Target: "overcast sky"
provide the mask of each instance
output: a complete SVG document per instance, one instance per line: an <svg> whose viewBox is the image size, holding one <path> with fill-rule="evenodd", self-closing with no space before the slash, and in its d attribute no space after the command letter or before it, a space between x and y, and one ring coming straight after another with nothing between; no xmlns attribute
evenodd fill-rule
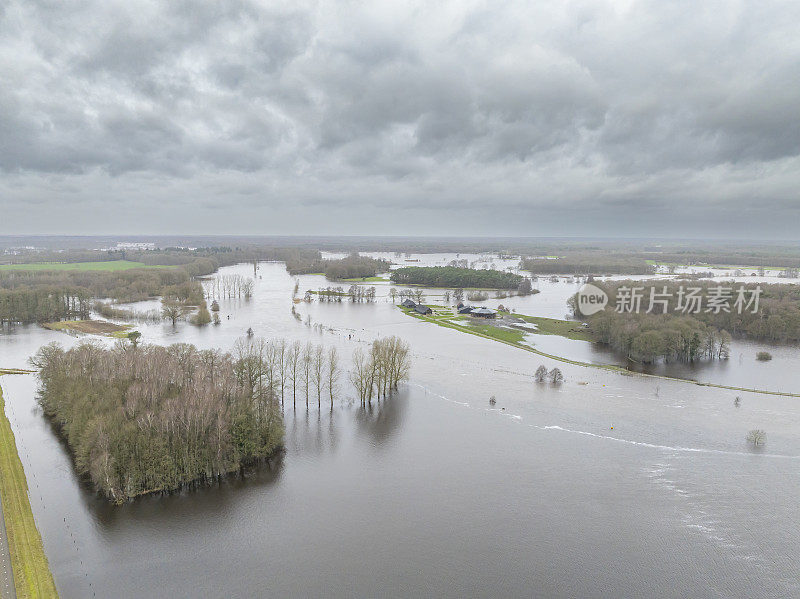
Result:
<svg viewBox="0 0 800 599"><path fill-rule="evenodd" d="M112 0L0 0L0 233L112 233L687 236L800 238L800 2L748 1L445 2L204 2Z"/></svg>

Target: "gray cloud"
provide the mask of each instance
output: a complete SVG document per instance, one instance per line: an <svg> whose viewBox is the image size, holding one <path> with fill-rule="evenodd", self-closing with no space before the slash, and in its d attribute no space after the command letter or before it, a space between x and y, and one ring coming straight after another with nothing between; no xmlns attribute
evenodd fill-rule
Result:
<svg viewBox="0 0 800 599"><path fill-rule="evenodd" d="M224 3L12 0L0 6L0 137L0 233L19 232L162 232L191 229L204 233L635 234L775 234L797 237L789 225L800 203L800 118L800 10L795 2L705 4L693 2L627 1L418 3L298 2L264 4L247 0ZM155 224L146 212L154 208L167 217Z"/></svg>

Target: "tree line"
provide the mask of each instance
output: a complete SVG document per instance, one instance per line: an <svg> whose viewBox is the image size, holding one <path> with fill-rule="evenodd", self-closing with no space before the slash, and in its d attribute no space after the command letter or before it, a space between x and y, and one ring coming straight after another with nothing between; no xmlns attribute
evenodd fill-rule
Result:
<svg viewBox="0 0 800 599"><path fill-rule="evenodd" d="M202 284L206 297L210 299L233 298L240 298L251 299L255 285L254 279L237 274L229 274L215 276L205 280Z"/></svg>
<svg viewBox="0 0 800 599"><path fill-rule="evenodd" d="M475 269L445 266L434 266L432 267L402 267L391 272L391 281L400 284L412 284L433 287L440 287L460 288L471 287L495 289L517 289L525 278L513 273L487 269Z"/></svg>
<svg viewBox="0 0 800 599"><path fill-rule="evenodd" d="M603 252L590 252L588 253L573 253L566 256L552 259L544 258L524 258L520 263L520 268L535 274L601 274L645 275L655 273L655 266L647 262L644 258L628 255Z"/></svg>

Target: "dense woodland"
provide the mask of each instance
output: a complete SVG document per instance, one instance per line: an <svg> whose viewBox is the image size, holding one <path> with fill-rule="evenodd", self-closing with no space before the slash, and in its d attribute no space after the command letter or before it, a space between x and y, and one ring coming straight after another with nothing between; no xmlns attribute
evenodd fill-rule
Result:
<svg viewBox="0 0 800 599"><path fill-rule="evenodd" d="M276 395L260 376L253 376L252 358L249 354L234 355L213 350L199 350L188 344L130 347L121 342L111 350L86 342L66 351L55 343L42 347L31 361L38 368L41 384L39 403L63 435L74 457L77 470L90 478L97 489L117 503L148 492L174 490L193 482L208 481L271 455L281 446L283 438L282 417Z"/></svg>
<svg viewBox="0 0 800 599"><path fill-rule="evenodd" d="M311 259L300 257L294 257L286 261L287 269L291 275L304 274L323 273L329 280L340 280L344 279L372 277L389 270L390 263L385 260L361 256L357 253L352 253L345 258L329 260L318 257Z"/></svg>
<svg viewBox="0 0 800 599"><path fill-rule="evenodd" d="M68 285L59 286L22 287L11 289L0 289L0 326L4 323L15 323L48 322L67 319L85 319L89 317L92 306L92 296L85 288Z"/></svg>
<svg viewBox="0 0 800 599"><path fill-rule="evenodd" d="M592 332L600 343L606 344L633 360L648 363L660 360L690 362L703 359L725 359L729 357L731 335L726 331L716 329L691 316L632 314L621 314L611 310L592 315L589 320Z"/></svg>
<svg viewBox="0 0 800 599"><path fill-rule="evenodd" d="M525 279L521 275L495 270L483 270L445 266L435 266L433 267L405 267L394 270L391 274L391 280L399 284L411 284L444 288L461 288L518 289Z"/></svg>
<svg viewBox="0 0 800 599"><path fill-rule="evenodd" d="M125 260L140 262L146 265L180 266L190 274L194 276L210 274L220 267L246 262L259 261L283 261L319 258L319 251L315 249L291 247L279 247L259 245L244 245L238 246L221 245L194 248L176 247L166 247L155 250L125 249L99 250L72 249L65 251L24 251L2 257L4 262L15 263L31 263L64 262L68 263Z"/></svg>

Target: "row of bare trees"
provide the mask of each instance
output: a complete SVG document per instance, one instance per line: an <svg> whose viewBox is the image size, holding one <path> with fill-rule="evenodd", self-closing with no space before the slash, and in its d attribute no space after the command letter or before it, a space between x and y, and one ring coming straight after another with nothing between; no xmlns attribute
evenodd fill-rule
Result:
<svg viewBox="0 0 800 599"><path fill-rule="evenodd" d="M237 341L233 353L237 364L241 365L243 379L261 394L267 394L283 407L289 399L294 410L299 399L306 406L306 410L315 399L319 410L324 400L333 409L335 400L339 395L339 388L342 372L339 353L335 345L326 349L322 344L294 342L289 343L284 339L270 340L245 338ZM370 404L373 399L385 398L398 388L400 382L407 380L410 371L411 355L409 344L394 336L375 340L366 352L357 347L353 354L353 368L348 376L362 405Z"/></svg>
<svg viewBox="0 0 800 599"><path fill-rule="evenodd" d="M324 288L320 287L316 293L320 302L342 302L345 298L354 303L371 303L375 301L376 297L376 289L374 286L370 287L365 287L354 284L345 292L341 286ZM313 291L307 290L304 297L305 302L312 302Z"/></svg>
<svg viewBox="0 0 800 599"><path fill-rule="evenodd" d="M371 404L373 398L379 399L387 396L398 387L399 383L407 379L409 374L411 358L410 347L407 343L395 336L375 340L366 353L359 347L353 353L353 368L350 374L350 380L355 388L362 406Z"/></svg>
<svg viewBox="0 0 800 599"><path fill-rule="evenodd" d="M374 286L366 287L354 284L349 287L347 294L351 302L356 303L366 302L369 303L374 302L376 297L376 289Z"/></svg>
<svg viewBox="0 0 800 599"><path fill-rule="evenodd" d="M298 341L290 343L283 339L267 340L259 339L242 339L236 342L233 353L242 369L242 376L251 384L279 402L283 409L286 397L291 399L293 407L296 408L298 397L305 402L307 410L311 401L315 398L320 409L324 397L332 409L338 392L341 369L339 356L337 348L332 346L326 350L323 345L310 343L303 344Z"/></svg>
<svg viewBox="0 0 800 599"><path fill-rule="evenodd" d="M210 299L225 298L243 298L248 299L252 296L255 284L253 279L237 274L228 274L213 277L203 282L203 286L206 297Z"/></svg>
<svg viewBox="0 0 800 599"><path fill-rule="evenodd" d="M317 292L318 300L321 302L334 302L341 303L346 296L348 295L341 286L333 287L330 286L326 288L320 287Z"/></svg>
<svg viewBox="0 0 800 599"><path fill-rule="evenodd" d="M395 288L390 288L389 295L394 303L399 296L400 301L407 299L414 301L419 304L423 302L425 298L424 292L421 288L411 289L409 288L403 289L398 292Z"/></svg>

